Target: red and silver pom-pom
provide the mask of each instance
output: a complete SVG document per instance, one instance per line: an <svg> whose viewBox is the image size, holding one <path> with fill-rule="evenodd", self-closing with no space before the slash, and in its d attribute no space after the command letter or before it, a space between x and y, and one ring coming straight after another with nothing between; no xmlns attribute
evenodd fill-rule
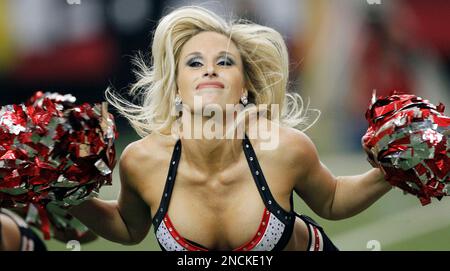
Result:
<svg viewBox="0 0 450 271"><path fill-rule="evenodd" d="M385 174L386 180L395 186L418 197L423 205L430 204L432 196L439 199L450 194L449 188L450 178L450 118L444 115L444 104L436 106L428 101L414 95L396 94L389 96L376 98L374 93L371 105L366 113L366 118L370 126L362 139L364 149L368 155L369 162L375 167L379 167Z"/></svg>
<svg viewBox="0 0 450 271"><path fill-rule="evenodd" d="M46 205L51 202L63 207L67 207L78 204L96 194L101 186L112 184L112 171L116 162L114 143L117 133L113 117L107 110L107 103L99 103L92 106L86 103L79 105L75 104L75 98L71 95L61 95L57 93L46 93L38 92L24 104L7 105L0 108L0 207L25 207L33 203L44 214Z"/></svg>

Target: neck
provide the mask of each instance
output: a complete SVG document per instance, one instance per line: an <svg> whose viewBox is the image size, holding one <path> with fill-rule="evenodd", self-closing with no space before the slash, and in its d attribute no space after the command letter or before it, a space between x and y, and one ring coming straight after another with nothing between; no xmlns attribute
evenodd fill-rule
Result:
<svg viewBox="0 0 450 271"><path fill-rule="evenodd" d="M194 167L207 174L221 171L237 161L242 152L242 137L237 136L237 130L233 130L233 136L225 137L225 131L231 127L224 124L226 122L215 121L210 117L200 117L201 121L190 121L194 119L194 115L191 115L191 120L186 120L182 121L183 127L180 138L183 150L182 153L189 165ZM188 132L185 127L191 127Z"/></svg>
<svg viewBox="0 0 450 271"><path fill-rule="evenodd" d="M182 154L190 166L193 166L205 173L212 173L220 171L226 168L238 160L242 150L242 139L185 139L181 138L182 146L183 149Z"/></svg>

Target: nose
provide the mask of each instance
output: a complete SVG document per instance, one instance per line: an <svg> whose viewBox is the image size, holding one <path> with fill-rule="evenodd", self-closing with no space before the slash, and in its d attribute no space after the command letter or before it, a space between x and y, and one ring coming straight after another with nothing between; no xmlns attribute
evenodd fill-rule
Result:
<svg viewBox="0 0 450 271"><path fill-rule="evenodd" d="M206 70L203 76L208 77L216 77L217 75L215 70L214 65L208 65L206 68Z"/></svg>

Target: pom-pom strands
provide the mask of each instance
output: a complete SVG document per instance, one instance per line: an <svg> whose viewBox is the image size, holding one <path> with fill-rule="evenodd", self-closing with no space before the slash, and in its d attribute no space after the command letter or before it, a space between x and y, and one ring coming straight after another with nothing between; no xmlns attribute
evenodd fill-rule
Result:
<svg viewBox="0 0 450 271"><path fill-rule="evenodd" d="M46 220L45 211L45 206L51 202L63 208L76 205L97 194L100 187L104 185L110 185L112 181L112 171L116 162L114 144L117 134L113 116L107 112L107 103L96 104L92 106L86 103L79 105L74 104L76 99L71 95L62 95L55 93L47 93L37 92L31 99L24 104L15 105L7 105L0 108L0 207L26 207L30 204L37 206L42 220ZM49 237L48 223L41 221L45 236Z"/></svg>
<svg viewBox="0 0 450 271"><path fill-rule="evenodd" d="M387 97L380 97L376 98L375 93L371 104L366 113L366 118L370 126L362 139L364 149L368 155L369 162L375 167L379 167L384 173L387 181L406 192L417 196L423 205L430 204L432 196L439 199L449 194L450 170L450 118L444 115L444 104L436 106L428 101L413 95L399 95L395 94Z"/></svg>

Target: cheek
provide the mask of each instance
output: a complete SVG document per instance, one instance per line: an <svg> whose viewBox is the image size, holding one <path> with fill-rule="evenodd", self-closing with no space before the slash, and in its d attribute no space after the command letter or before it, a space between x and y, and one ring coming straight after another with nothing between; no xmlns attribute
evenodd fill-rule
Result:
<svg viewBox="0 0 450 271"><path fill-rule="evenodd" d="M187 71L183 70L182 70L178 73L176 80L178 88L181 91L185 91L190 89L192 84L192 79L194 75Z"/></svg>
<svg viewBox="0 0 450 271"><path fill-rule="evenodd" d="M235 92L240 95L244 88L245 88L244 79L242 75L238 70L237 72L232 75L229 80L231 89L234 93Z"/></svg>

